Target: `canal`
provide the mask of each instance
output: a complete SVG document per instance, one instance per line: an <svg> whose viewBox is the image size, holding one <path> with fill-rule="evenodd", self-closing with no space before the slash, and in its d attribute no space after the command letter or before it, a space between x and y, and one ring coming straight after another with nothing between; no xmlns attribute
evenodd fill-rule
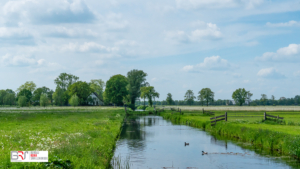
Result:
<svg viewBox="0 0 300 169"><path fill-rule="evenodd" d="M235 141L229 140L220 136L215 136L198 128L182 125L177 125L163 119L161 116L152 116L129 116L124 124L119 140L117 142L114 156L111 162L113 168L123 168L140 169L147 168L151 169L168 168L180 168L178 169L187 168L191 169L202 168L213 169L217 168L224 169L230 168L261 169L272 168L270 169L295 168L299 168L299 163L291 157L267 154L261 149L256 149L249 145ZM202 155L202 151L209 153ZM190 145L185 145L186 141Z"/></svg>

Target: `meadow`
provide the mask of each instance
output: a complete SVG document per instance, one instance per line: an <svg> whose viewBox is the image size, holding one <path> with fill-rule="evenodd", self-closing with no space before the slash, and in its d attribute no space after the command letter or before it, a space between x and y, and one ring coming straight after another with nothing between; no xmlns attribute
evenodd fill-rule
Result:
<svg viewBox="0 0 300 169"><path fill-rule="evenodd" d="M234 138L240 141L250 143L255 146L258 146L271 151L271 152L275 151L281 154L288 154L298 158L300 157L300 111L279 111L267 112L267 114L277 116L284 117L283 121L274 119L264 121L264 111L227 111L228 117L228 122L223 121L217 122L217 126L211 126L210 118L215 116L224 115L225 111L215 110L215 115L211 115L203 114L202 111L196 110L182 110L183 115L181 115L176 111L170 111L170 110L159 114L163 117L177 123L190 125L195 127L202 128L207 131L213 133L224 135L228 137Z"/></svg>
<svg viewBox="0 0 300 169"><path fill-rule="evenodd" d="M112 157L115 144L119 134L125 114L124 109L114 108L86 107L64 107L56 107L36 108L33 107L29 108L0 108L0 168L43 168L50 167L79 168L107 168L110 164L110 160ZM32 150L49 151L49 163L14 163L10 162L10 151L34 151Z"/></svg>

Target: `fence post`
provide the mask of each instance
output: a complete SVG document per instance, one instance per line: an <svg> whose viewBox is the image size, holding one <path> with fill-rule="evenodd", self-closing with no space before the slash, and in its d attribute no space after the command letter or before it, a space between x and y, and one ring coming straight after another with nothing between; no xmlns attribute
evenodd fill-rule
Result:
<svg viewBox="0 0 300 169"><path fill-rule="evenodd" d="M204 115L204 108L202 110Z"/></svg>
<svg viewBox="0 0 300 169"><path fill-rule="evenodd" d="M279 114L277 117L277 120L279 120Z"/></svg>
<svg viewBox="0 0 300 169"><path fill-rule="evenodd" d="M225 121L227 121L227 112L225 112Z"/></svg>
<svg viewBox="0 0 300 169"><path fill-rule="evenodd" d="M180 115L181 113L181 108L180 110Z"/></svg>
<svg viewBox="0 0 300 169"><path fill-rule="evenodd" d="M264 120L266 120L266 112L264 112Z"/></svg>

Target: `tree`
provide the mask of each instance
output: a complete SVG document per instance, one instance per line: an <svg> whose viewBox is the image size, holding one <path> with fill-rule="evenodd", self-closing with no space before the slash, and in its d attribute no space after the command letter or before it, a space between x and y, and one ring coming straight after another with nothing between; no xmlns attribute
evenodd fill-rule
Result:
<svg viewBox="0 0 300 169"><path fill-rule="evenodd" d="M299 105L300 103L300 96L298 95L296 95L294 99L296 105Z"/></svg>
<svg viewBox="0 0 300 169"><path fill-rule="evenodd" d="M11 93L7 93L4 98L4 104L6 105L10 105L11 106L15 104L15 100L16 100L15 94Z"/></svg>
<svg viewBox="0 0 300 169"><path fill-rule="evenodd" d="M267 97L267 95L265 94L261 94L261 101L263 102L264 106L266 105Z"/></svg>
<svg viewBox="0 0 300 169"><path fill-rule="evenodd" d="M44 107L48 105L49 103L48 95L46 93L42 93L40 99L39 104L40 102L40 106L44 106Z"/></svg>
<svg viewBox="0 0 300 169"><path fill-rule="evenodd" d="M90 84L90 88L93 89L94 92L97 93L99 100L103 101L103 95L105 84L105 82L103 80L99 79L94 79L96 80L91 80Z"/></svg>
<svg viewBox="0 0 300 169"><path fill-rule="evenodd" d="M55 84L65 91L67 90L69 86L76 82L78 82L76 81L80 78L71 74L63 73L62 73L54 80Z"/></svg>
<svg viewBox="0 0 300 169"><path fill-rule="evenodd" d="M272 104L275 105L275 96L273 95L271 96Z"/></svg>
<svg viewBox="0 0 300 169"><path fill-rule="evenodd" d="M172 98L172 94L170 93L168 93L167 96L166 100L168 105L174 104L172 103L174 102Z"/></svg>
<svg viewBox="0 0 300 169"><path fill-rule="evenodd" d="M232 95L232 97L236 103L237 104L240 106L242 106L243 102L244 104L246 99L247 99L248 91L247 92L244 88L240 88L236 90L235 90Z"/></svg>
<svg viewBox="0 0 300 169"><path fill-rule="evenodd" d="M93 91L90 86L87 82L77 81L79 82L76 82L69 86L68 91L69 96L77 95L76 96L78 97L79 101L79 105L84 105L88 104L87 100L90 95Z"/></svg>
<svg viewBox="0 0 300 169"><path fill-rule="evenodd" d="M26 100L26 102L30 104L32 98L32 94L30 90L26 89L22 89L18 94L17 100L18 98L19 100L20 96L25 96Z"/></svg>
<svg viewBox="0 0 300 169"><path fill-rule="evenodd" d="M44 86L40 88L37 88L33 93L32 102L33 100L34 104L38 105L41 103L39 103L41 96L43 93L47 95L47 96L49 100L49 94L48 94L51 90L48 88ZM51 97L52 99L52 96Z"/></svg>
<svg viewBox="0 0 300 169"><path fill-rule="evenodd" d="M206 100L207 105L207 107L209 102L213 102L214 100L214 92L212 92L210 88L203 88L198 94L200 95L197 97L201 99L202 97L205 102Z"/></svg>
<svg viewBox="0 0 300 169"><path fill-rule="evenodd" d="M4 105L4 99L7 93L5 90L0 90L0 104L3 105Z"/></svg>
<svg viewBox="0 0 300 169"><path fill-rule="evenodd" d="M251 97L253 96L252 92L251 94L250 91L248 91L247 94L246 98L248 102L249 107L250 105Z"/></svg>
<svg viewBox="0 0 300 169"><path fill-rule="evenodd" d="M153 103L153 99L158 98L159 98L159 93L155 91L154 87L152 86L145 86L147 87L142 87L140 88L141 92L141 98L145 98L143 99L147 98L148 100L149 105L152 107Z"/></svg>
<svg viewBox="0 0 300 169"><path fill-rule="evenodd" d="M21 85L17 90L18 93L22 91L23 89L27 89L28 90L32 93L36 88L36 84L32 81L29 81L25 82L25 84Z"/></svg>
<svg viewBox="0 0 300 169"><path fill-rule="evenodd" d="M69 103L71 106L75 106L74 107L79 105L79 99L77 95L75 94L70 98Z"/></svg>
<svg viewBox="0 0 300 169"><path fill-rule="evenodd" d="M203 107L204 98L201 94L197 97Z"/></svg>
<svg viewBox="0 0 300 169"><path fill-rule="evenodd" d="M187 93L186 91L184 98L185 96L185 101L186 101L188 105L192 105L194 103L194 99L196 98L194 95L193 91L191 90L187 90Z"/></svg>
<svg viewBox="0 0 300 169"><path fill-rule="evenodd" d="M105 95L108 101L115 104L119 105L123 105L123 97L125 97L128 93L126 86L128 85L127 78L124 76L119 74L111 77L106 83Z"/></svg>
<svg viewBox="0 0 300 169"><path fill-rule="evenodd" d="M140 97L141 93L140 88L146 86L146 79L147 73L146 73L141 70L139 70L133 69L127 73L128 89L129 96L131 104L135 104L136 99L139 97Z"/></svg>
<svg viewBox="0 0 300 169"><path fill-rule="evenodd" d="M53 102L54 100L55 105L62 106L65 104L66 104L67 98L68 100L67 92L66 92L58 86L57 86L55 91L52 96Z"/></svg>
<svg viewBox="0 0 300 169"><path fill-rule="evenodd" d="M23 107L27 105L27 98L24 96L20 96L18 99L18 105L21 107Z"/></svg>

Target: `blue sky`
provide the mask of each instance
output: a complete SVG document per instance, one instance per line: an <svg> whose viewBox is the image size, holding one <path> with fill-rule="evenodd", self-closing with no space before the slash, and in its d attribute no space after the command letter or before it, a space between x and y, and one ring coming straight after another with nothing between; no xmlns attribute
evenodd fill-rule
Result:
<svg viewBox="0 0 300 169"><path fill-rule="evenodd" d="M79 76L80 80L88 82L92 79L100 79L107 81L112 75L119 74L126 75L129 70L136 69L144 70L148 75L147 80L161 95L160 100L166 99L166 93L171 93L176 100L182 100L186 90L191 89L196 95L203 88L210 87L215 93L215 99L231 99L232 92L238 88L245 88L253 93L253 99L258 99L262 94L273 95L278 99L282 97L293 97L300 94L300 0L167 0L163 1L155 0L150 1L126 0L22 0L6 1L0 0L0 89L10 88L14 90L27 81L34 81L38 87L45 86L55 90L54 80L62 71Z"/></svg>

